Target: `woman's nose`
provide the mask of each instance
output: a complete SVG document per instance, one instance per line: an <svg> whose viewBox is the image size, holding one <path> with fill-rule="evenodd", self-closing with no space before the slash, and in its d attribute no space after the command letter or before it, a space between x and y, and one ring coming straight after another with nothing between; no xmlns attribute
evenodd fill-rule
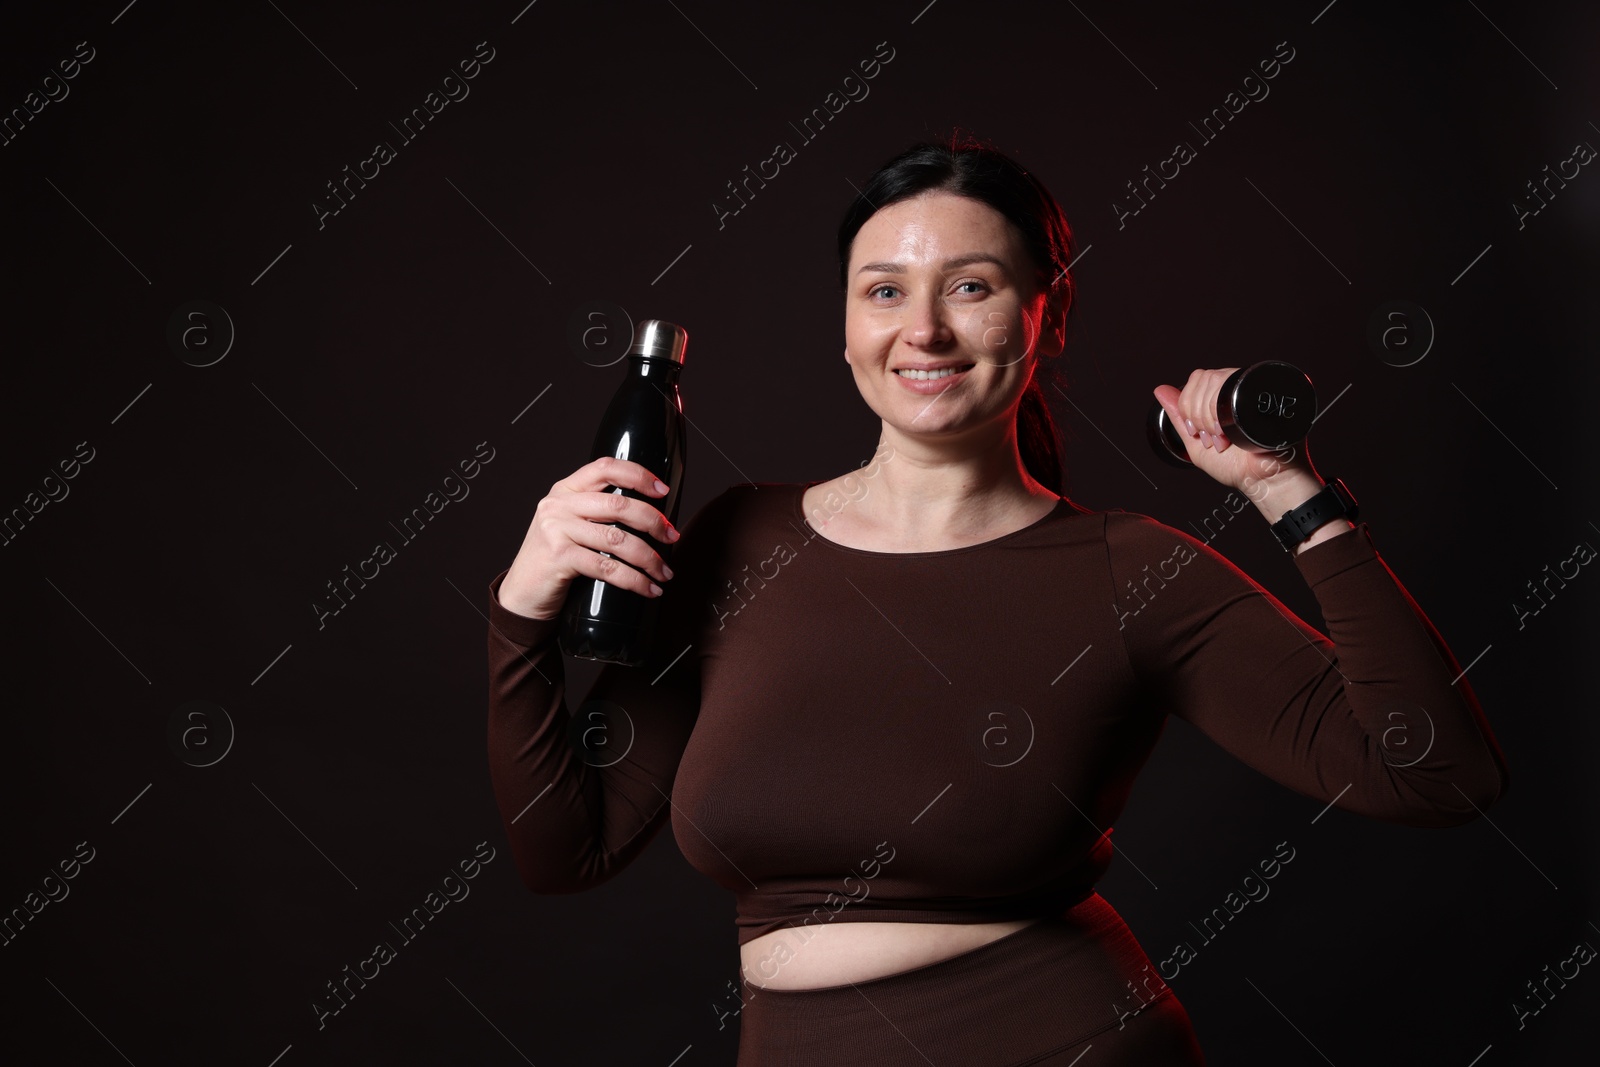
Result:
<svg viewBox="0 0 1600 1067"><path fill-rule="evenodd" d="M936 294L917 297L910 303L909 316L904 331L907 340L914 345L925 346L938 344L950 339L950 330L946 310Z"/></svg>

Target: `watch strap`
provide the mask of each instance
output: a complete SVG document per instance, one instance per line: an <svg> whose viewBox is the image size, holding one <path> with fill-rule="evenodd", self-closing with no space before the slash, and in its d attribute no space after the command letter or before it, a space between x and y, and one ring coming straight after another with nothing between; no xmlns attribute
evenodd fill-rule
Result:
<svg viewBox="0 0 1600 1067"><path fill-rule="evenodd" d="M1329 521L1342 517L1354 521L1358 516L1358 504L1341 479L1335 478L1307 501L1285 513L1271 528L1286 551L1292 552L1316 530Z"/></svg>

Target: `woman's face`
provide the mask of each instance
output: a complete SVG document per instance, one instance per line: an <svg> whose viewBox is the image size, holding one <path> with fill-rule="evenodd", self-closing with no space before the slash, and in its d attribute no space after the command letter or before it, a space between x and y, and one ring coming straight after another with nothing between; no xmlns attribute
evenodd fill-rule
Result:
<svg viewBox="0 0 1600 1067"><path fill-rule="evenodd" d="M1031 375L1036 355L1055 352L1034 349L1043 324L1047 337L1059 345L1059 306L1040 289L1036 268L1016 228L1000 213L978 201L944 192L930 192L880 208L857 232L848 263L845 317L846 355L863 398L886 423L907 434L953 434L1011 418ZM955 367L955 373L938 380L913 380L900 372L906 368Z"/></svg>

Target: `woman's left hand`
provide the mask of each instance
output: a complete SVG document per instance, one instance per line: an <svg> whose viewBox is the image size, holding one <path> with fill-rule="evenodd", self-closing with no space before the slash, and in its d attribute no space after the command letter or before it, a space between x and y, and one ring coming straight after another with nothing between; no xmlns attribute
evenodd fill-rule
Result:
<svg viewBox="0 0 1600 1067"><path fill-rule="evenodd" d="M1223 383L1236 368L1194 369L1182 391L1164 383L1153 390L1153 394L1184 441L1190 459L1194 465L1221 483L1254 496L1275 483L1289 480L1307 473L1314 474L1305 441L1276 452L1255 452L1233 446L1217 423L1216 404Z"/></svg>

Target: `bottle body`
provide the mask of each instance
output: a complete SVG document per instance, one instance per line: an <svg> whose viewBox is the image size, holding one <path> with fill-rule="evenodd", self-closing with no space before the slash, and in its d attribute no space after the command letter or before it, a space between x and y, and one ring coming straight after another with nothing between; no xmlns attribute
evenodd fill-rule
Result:
<svg viewBox="0 0 1600 1067"><path fill-rule="evenodd" d="M635 342L627 358L627 376L615 393L596 432L589 459L612 456L640 463L670 487L665 496L654 496L623 487L610 487L607 491L645 501L662 512L676 528L686 466L686 428L678 386L685 335L679 326L647 319L639 325L643 339ZM662 597L645 596L581 574L569 586L557 639L563 652L570 656L639 666L648 653ZM670 564L670 547L647 533L623 527L643 539Z"/></svg>

